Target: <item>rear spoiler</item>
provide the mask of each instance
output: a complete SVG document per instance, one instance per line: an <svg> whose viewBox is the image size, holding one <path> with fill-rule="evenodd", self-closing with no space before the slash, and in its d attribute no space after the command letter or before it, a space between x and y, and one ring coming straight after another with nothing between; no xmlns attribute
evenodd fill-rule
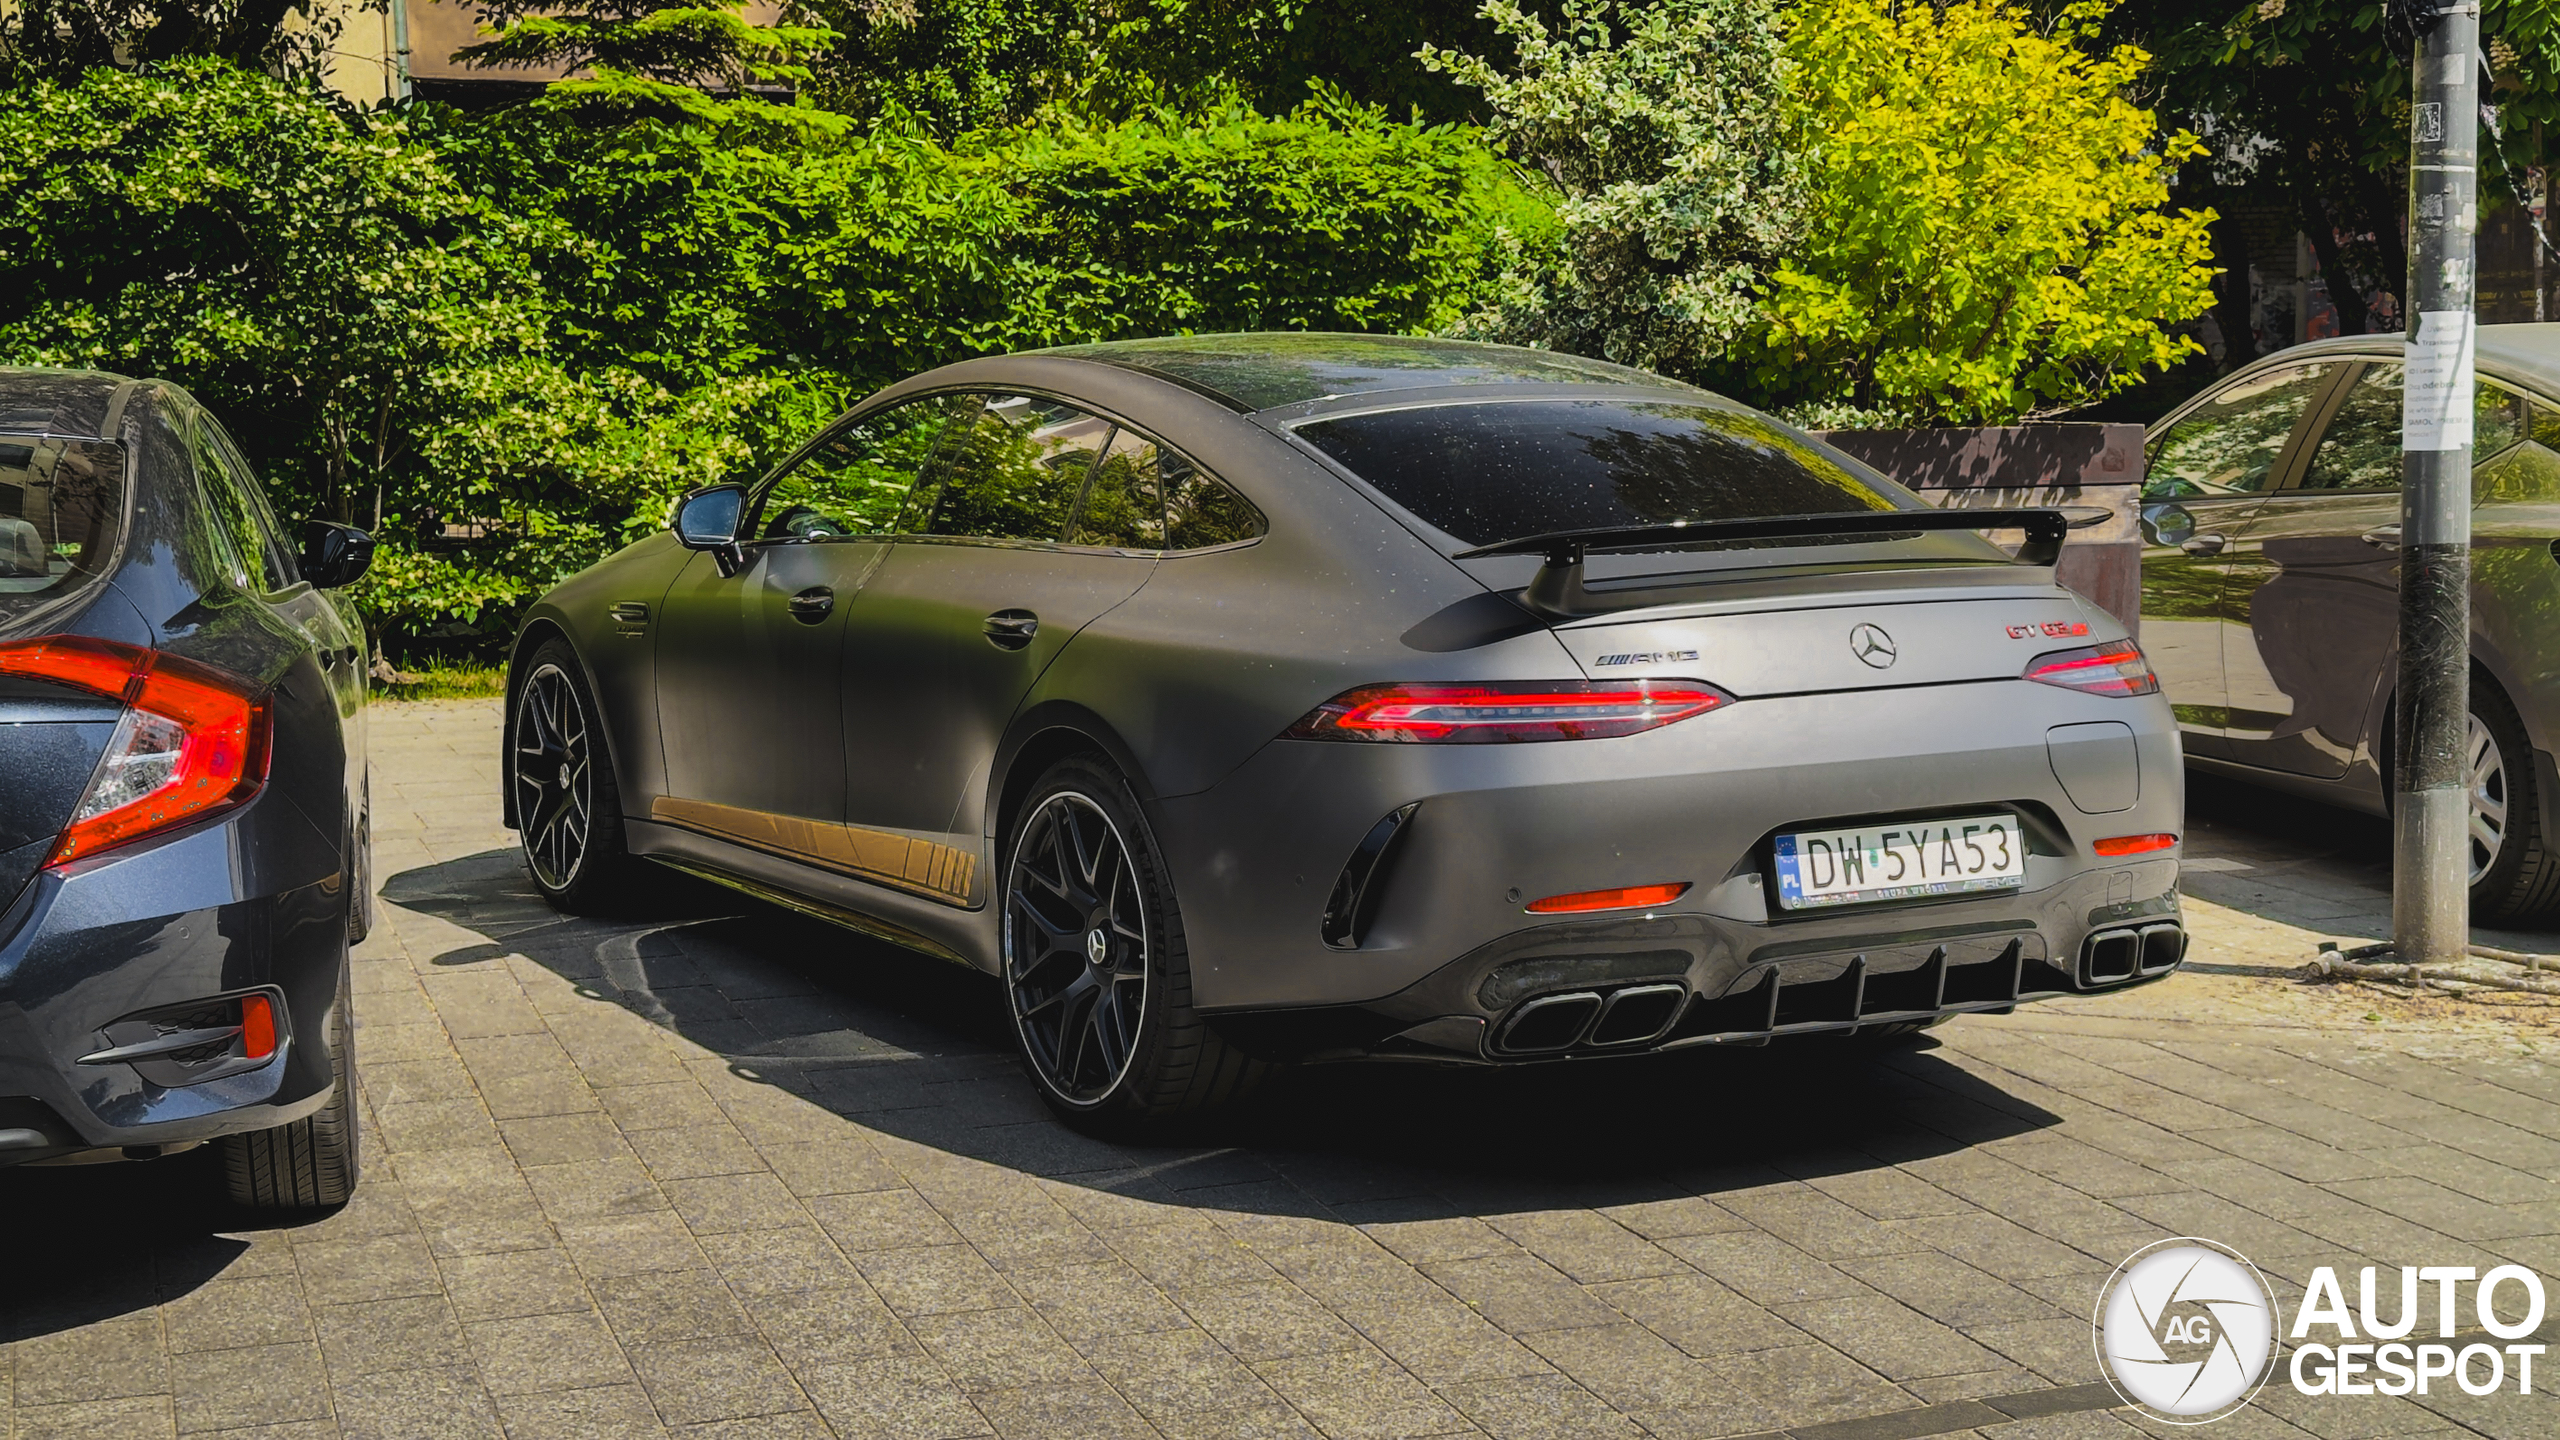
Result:
<svg viewBox="0 0 2560 1440"><path fill-rule="evenodd" d="M1462 560L1532 554L1543 556L1544 564L1520 598L1529 609L1550 618L1569 619L1657 603L1652 594L1663 586L1596 595L1583 588L1583 562L1587 553L1678 549L1729 541L1812 536L1866 537L1928 531L2019 529L2026 538L2015 559L2019 564L2047 567L2055 564L2069 529L2101 522L2109 512L2098 510L1980 508L1842 512L1560 531L1499 542L1459 552L1452 558Z"/></svg>

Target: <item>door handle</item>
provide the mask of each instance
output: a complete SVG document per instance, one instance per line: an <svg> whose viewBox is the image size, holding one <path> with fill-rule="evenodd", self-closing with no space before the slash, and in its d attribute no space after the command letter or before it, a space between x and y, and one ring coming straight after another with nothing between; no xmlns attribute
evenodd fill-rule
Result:
<svg viewBox="0 0 2560 1440"><path fill-rule="evenodd" d="M2396 525L2389 525L2370 530L2359 536L2362 542L2371 547L2397 549L2401 544L2400 526Z"/></svg>
<svg viewBox="0 0 2560 1440"><path fill-rule="evenodd" d="M2219 554L2227 544L2227 536L2207 533L2195 535L2182 542L2179 548L2189 555L2202 557Z"/></svg>
<svg viewBox="0 0 2560 1440"><path fill-rule="evenodd" d="M813 625L831 613L834 601L834 593L830 587L814 586L794 594L786 604L794 619Z"/></svg>
<svg viewBox="0 0 2560 1440"><path fill-rule="evenodd" d="M1036 614L1027 610L1007 609L991 613L984 622L983 632L990 643L1000 649L1016 651L1026 648L1036 636L1039 624Z"/></svg>

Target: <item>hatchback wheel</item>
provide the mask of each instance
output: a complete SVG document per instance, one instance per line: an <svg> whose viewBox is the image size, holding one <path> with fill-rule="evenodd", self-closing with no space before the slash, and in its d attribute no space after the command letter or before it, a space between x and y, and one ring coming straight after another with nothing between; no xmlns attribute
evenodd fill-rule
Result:
<svg viewBox="0 0 2560 1440"><path fill-rule="evenodd" d="M514 790L520 847L533 880L555 907L577 913L604 913L627 899L636 862L626 849L618 793L597 710L573 651L562 641L551 640L535 649L516 688L508 772Z"/></svg>
<svg viewBox="0 0 2560 1440"><path fill-rule="evenodd" d="M1223 1042L1192 1009L1186 938L1162 863L1125 782L1097 757L1078 756L1056 764L1033 786L1008 834L1003 893L1004 988L1021 1056L1052 1108L1084 1128L1122 1132L1202 1116L1240 1097L1260 1082L1269 1068Z"/></svg>
<svg viewBox="0 0 2560 1440"><path fill-rule="evenodd" d="M2560 909L2560 856L2554 856L2542 827L2530 745L2511 703L2487 676L2474 672L2465 748L2471 909L2475 923L2524 923L2545 919Z"/></svg>

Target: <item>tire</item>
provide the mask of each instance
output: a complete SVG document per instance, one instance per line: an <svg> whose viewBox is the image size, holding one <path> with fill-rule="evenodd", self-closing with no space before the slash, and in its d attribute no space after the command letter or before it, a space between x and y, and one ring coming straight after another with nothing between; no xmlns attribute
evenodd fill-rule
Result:
<svg viewBox="0 0 2560 1440"><path fill-rule="evenodd" d="M219 1145L229 1196L235 1207L268 1214L302 1212L342 1205L351 1198L359 1176L358 1127L354 1087L350 969L342 964L327 1040L333 1078L328 1103L312 1114L282 1127L221 1138Z"/></svg>
<svg viewBox="0 0 2560 1440"><path fill-rule="evenodd" d="M2560 860L2541 824L2539 784L2530 743L2516 710L2492 680L2476 671L2471 683L2470 726L2466 750L2472 840L2470 901L2473 921L2480 924L2519 924L2548 919L2560 906Z"/></svg>
<svg viewBox="0 0 2560 1440"><path fill-rule="evenodd" d="M1050 1108L1071 1124L1093 1133L1128 1136L1165 1133L1205 1119L1257 1089L1272 1068L1225 1043L1192 1008L1186 936L1161 856L1125 780L1099 756L1077 755L1054 763L1030 789L1007 833L1002 862L1003 992L1019 1054Z"/></svg>
<svg viewBox="0 0 2560 1440"><path fill-rule="evenodd" d="M639 860L628 852L616 783L600 715L574 651L564 640L552 639L536 647L510 691L514 713L510 716L505 784L514 787L520 852L536 885L555 908L575 915L607 916L628 907L638 890Z"/></svg>

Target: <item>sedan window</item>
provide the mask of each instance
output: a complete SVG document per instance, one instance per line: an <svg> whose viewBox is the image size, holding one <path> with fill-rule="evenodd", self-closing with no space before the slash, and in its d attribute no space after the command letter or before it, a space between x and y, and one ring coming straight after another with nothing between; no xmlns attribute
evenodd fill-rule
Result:
<svg viewBox="0 0 2560 1440"><path fill-rule="evenodd" d="M1167 515L1167 549L1178 552L1211 548L1254 539L1266 533L1267 525L1262 515L1245 499L1177 454L1165 451L1160 469Z"/></svg>
<svg viewBox="0 0 2560 1440"><path fill-rule="evenodd" d="M2404 367L2398 362L2369 364L2324 434L2300 487L2308 491L2396 490L2402 485L2404 464L2402 446ZM2503 451L2521 437L2524 426L2524 401L2515 392L2482 378L2475 383L2473 456L2479 460Z"/></svg>
<svg viewBox="0 0 2560 1440"><path fill-rule="evenodd" d="M801 460L766 485L755 533L763 540L816 540L887 532L954 415L975 410L975 397L934 396L895 406L834 430L819 440Z"/></svg>
<svg viewBox="0 0 2560 1440"><path fill-rule="evenodd" d="M2265 488L2273 468L2310 400L2326 385L2337 369L2335 363L2279 367L2251 376L2211 397L2171 428L2150 457L2144 499L2174 499L2257 493Z"/></svg>
<svg viewBox="0 0 2560 1440"><path fill-rule="evenodd" d="M1920 507L1918 498L1800 434L1737 408L1680 402L1573 400L1427 406L1314 420L1298 426L1297 434L1420 519L1472 546L1555 531L1800 514L1881 511Z"/></svg>
<svg viewBox="0 0 2560 1440"><path fill-rule="evenodd" d="M1168 454L1155 440L1139 432L1123 426L1114 433L1094 468L1072 539L1078 545L1157 551L1164 547L1164 518L1159 484L1160 472Z"/></svg>
<svg viewBox="0 0 2560 1440"><path fill-rule="evenodd" d="M1112 423L1060 402L1035 396L987 396L953 442L940 449L910 513L924 518L903 526L912 533L955 538L1057 542L1065 537L1068 521L1095 461L1112 434Z"/></svg>
<svg viewBox="0 0 2560 1440"><path fill-rule="evenodd" d="M0 616L5 616L14 598L52 591L76 577L94 573L111 550L123 508L125 467L122 447L108 442L65 440L36 436L0 437Z"/></svg>

